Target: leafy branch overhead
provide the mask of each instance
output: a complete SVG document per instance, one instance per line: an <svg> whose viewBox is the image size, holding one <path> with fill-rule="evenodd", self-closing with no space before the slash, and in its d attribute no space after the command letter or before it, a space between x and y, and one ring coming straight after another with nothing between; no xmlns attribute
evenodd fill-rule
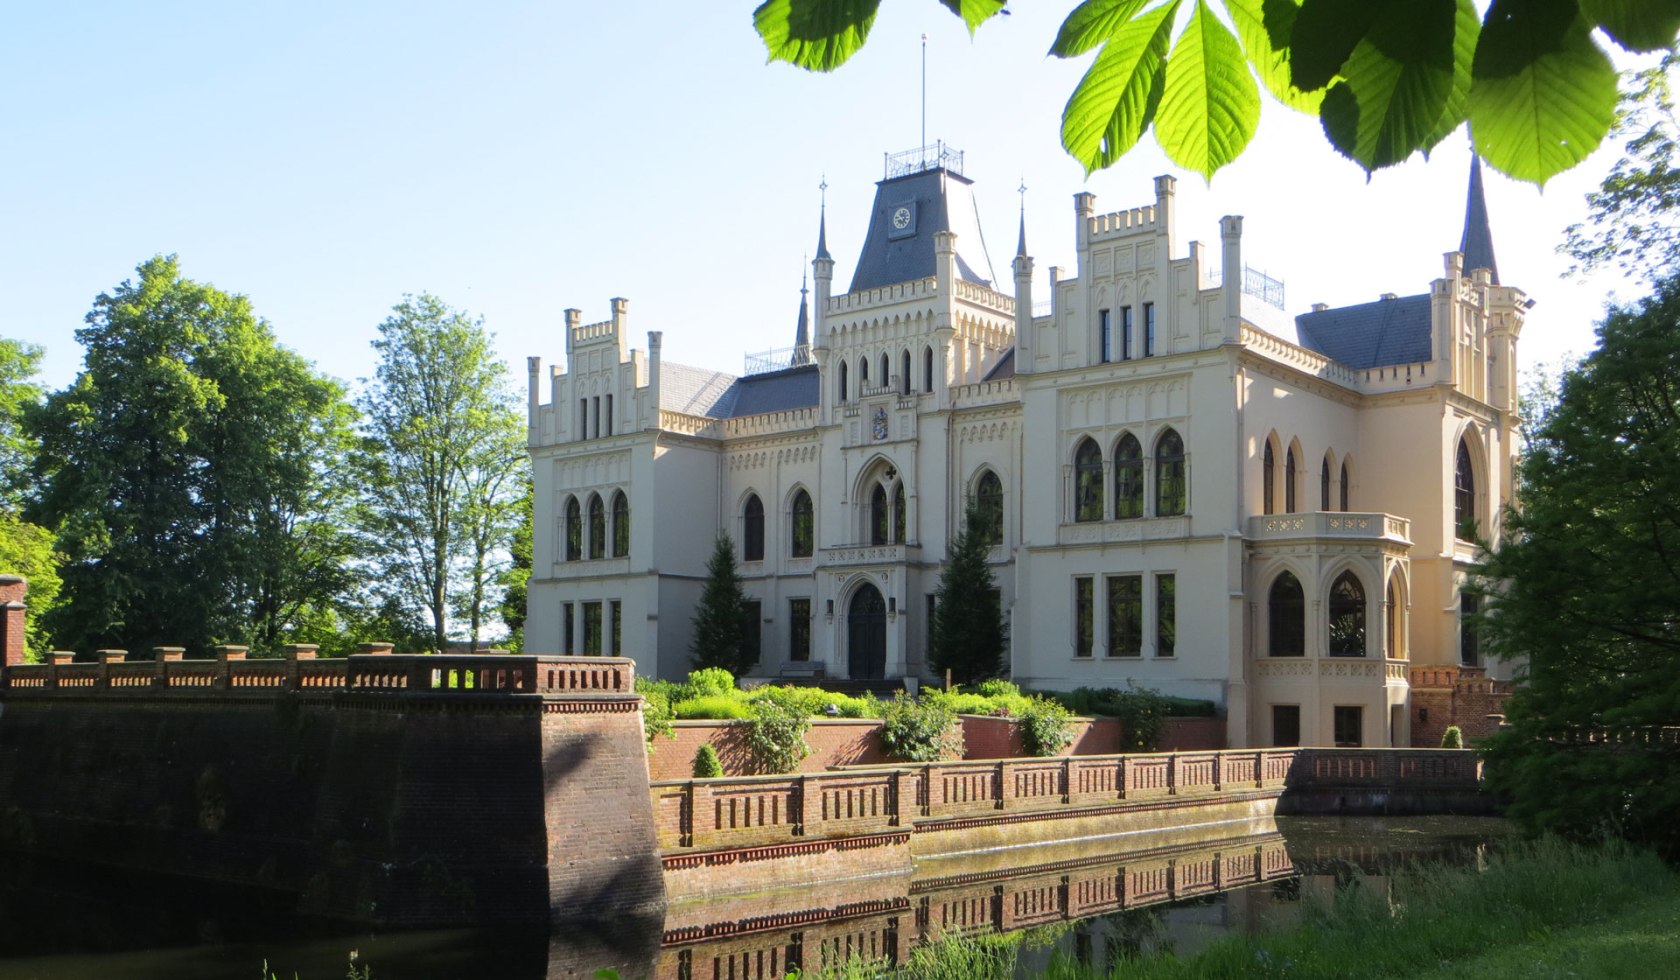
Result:
<svg viewBox="0 0 1680 980"><path fill-rule="evenodd" d="M1601 143L1615 118L1617 73L1595 31L1626 51L1647 52L1669 48L1680 30L1680 0L1494 0L1480 17L1471 0L1197 0L1085 0L1069 13L1049 51L1060 59L1097 54L1063 109L1063 147L1090 172L1113 164L1150 129L1169 159L1207 177L1237 158L1253 137L1260 117L1260 87L1291 109L1319 116L1327 139L1336 150L1370 172L1428 151L1468 120L1474 147L1490 165L1514 177L1539 184L1580 162ZM825 73L843 65L866 41L881 0L767 0L754 11L754 25L773 59ZM972 30L1006 10L1005 0L939 0Z"/></svg>

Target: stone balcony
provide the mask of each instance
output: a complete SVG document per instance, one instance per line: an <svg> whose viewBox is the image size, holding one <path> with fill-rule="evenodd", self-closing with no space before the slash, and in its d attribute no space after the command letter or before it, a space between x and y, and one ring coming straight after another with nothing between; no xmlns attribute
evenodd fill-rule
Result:
<svg viewBox="0 0 1680 980"><path fill-rule="evenodd" d="M897 564L902 562L919 560L920 548L918 544L900 542L889 544L852 544L818 549L819 564L827 566Z"/></svg>
<svg viewBox="0 0 1680 980"><path fill-rule="evenodd" d="M1249 518L1248 539L1257 543L1321 539L1381 540L1406 545L1411 545L1409 520L1381 512L1333 512L1304 512L1254 516Z"/></svg>

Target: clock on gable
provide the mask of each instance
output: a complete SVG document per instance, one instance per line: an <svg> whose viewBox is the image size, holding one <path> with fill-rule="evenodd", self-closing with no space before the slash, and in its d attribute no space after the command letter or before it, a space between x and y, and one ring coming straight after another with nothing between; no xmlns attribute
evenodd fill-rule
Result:
<svg viewBox="0 0 1680 980"><path fill-rule="evenodd" d="M887 237L892 240L914 236L916 232L916 200L912 200L889 206Z"/></svg>

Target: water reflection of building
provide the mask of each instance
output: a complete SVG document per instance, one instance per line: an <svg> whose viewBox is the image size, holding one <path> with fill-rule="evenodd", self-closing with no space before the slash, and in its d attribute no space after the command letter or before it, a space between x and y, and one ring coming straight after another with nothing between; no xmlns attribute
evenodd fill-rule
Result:
<svg viewBox="0 0 1680 980"><path fill-rule="evenodd" d="M1231 744L1410 744L1409 668L1477 663L1474 637L1463 627L1475 599L1461 592L1477 534L1496 536L1511 486L1517 342L1527 304L1523 293L1498 281L1478 171L1473 171L1463 239L1424 292L1289 316L1281 284L1245 264L1241 217L1222 218L1218 251L1176 237L1174 179L1157 178L1152 203L1101 215L1091 193L1074 196L1075 269L1053 270L1040 308L1023 220L1008 280L1000 280L984 245L961 155L941 146L888 158L849 285L838 290L823 219L813 264L814 303L801 298L794 349L737 377L665 362L658 330L633 351L626 300L598 324L566 311L564 368L530 367L530 417L537 528L527 636L533 650L632 655L643 673L671 676L687 671L691 619L715 534L733 537L750 599L760 674L870 678L927 675L928 619L939 574L968 499L990 511L1000 529L991 558L1011 628L1014 679L1043 689L1140 684L1222 704ZM1367 249L1381 262L1379 242L1342 240L1332 247Z"/></svg>

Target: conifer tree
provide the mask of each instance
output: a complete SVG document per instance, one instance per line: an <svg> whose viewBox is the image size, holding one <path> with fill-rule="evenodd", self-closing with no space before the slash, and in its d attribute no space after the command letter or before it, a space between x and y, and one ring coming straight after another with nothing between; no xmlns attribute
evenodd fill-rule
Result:
<svg viewBox="0 0 1680 980"><path fill-rule="evenodd" d="M733 542L727 534L718 534L707 567L707 579L693 622L691 658L694 669L720 667L737 676L745 674L756 662L756 651L747 651L746 600L736 565Z"/></svg>
<svg viewBox="0 0 1680 980"><path fill-rule="evenodd" d="M955 683L970 684L1007 673L1006 654L1007 629L1003 621L1000 595L987 559L994 539L987 514L970 500L962 532L955 538L937 590L930 664L939 674L949 670Z"/></svg>

